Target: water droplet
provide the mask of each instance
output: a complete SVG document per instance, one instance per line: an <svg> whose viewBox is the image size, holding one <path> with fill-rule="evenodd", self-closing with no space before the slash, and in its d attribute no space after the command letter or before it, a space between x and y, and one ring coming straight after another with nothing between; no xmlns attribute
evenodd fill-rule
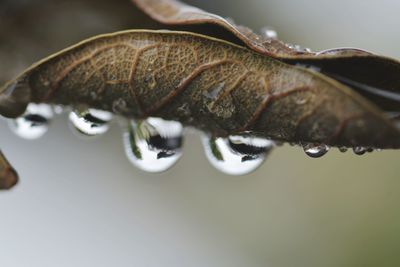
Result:
<svg viewBox="0 0 400 267"><path fill-rule="evenodd" d="M289 48L294 50L298 52L302 52L310 53L313 51L309 48L304 48L300 46L301 45L287 43L286 46Z"/></svg>
<svg viewBox="0 0 400 267"><path fill-rule="evenodd" d="M69 119L72 124L77 131L82 134L86 136L93 136L102 134L106 132L109 128L109 123L112 118L112 114L106 111L94 109L88 109L82 112L76 111L72 111L69 115Z"/></svg>
<svg viewBox="0 0 400 267"><path fill-rule="evenodd" d="M53 113L52 109L49 105L43 104L32 104L34 103L28 105L25 113L21 116L13 120L9 120L9 125L13 132L19 136L25 139L37 139L44 135L48 130L48 126L49 122L53 117Z"/></svg>
<svg viewBox="0 0 400 267"><path fill-rule="evenodd" d="M273 39L277 39L278 37L278 35L276 31L272 28L267 26L268 27L263 27L261 30L262 35L266 38Z"/></svg>
<svg viewBox="0 0 400 267"><path fill-rule="evenodd" d="M367 148L359 146L360 147L355 147L353 148L353 152L357 155L362 155L366 153L367 152Z"/></svg>
<svg viewBox="0 0 400 267"><path fill-rule="evenodd" d="M182 155L183 131L183 127L179 122L173 121L167 121L160 118L149 118L141 122L137 123L132 121L128 126L128 130L124 135L125 150L128 157L132 164L144 171L155 173L165 171L172 167L179 159Z"/></svg>
<svg viewBox="0 0 400 267"><path fill-rule="evenodd" d="M347 152L348 150L348 148L344 146L340 147L338 147L339 151L343 153Z"/></svg>
<svg viewBox="0 0 400 267"><path fill-rule="evenodd" d="M273 141L261 138L248 136L231 136L227 138L212 138L208 136L203 136L203 143L206 155L211 164L217 169L227 174L234 175L242 175L247 174L253 171L263 163L268 152L270 152L275 145Z"/></svg>
<svg viewBox="0 0 400 267"><path fill-rule="evenodd" d="M303 145L303 148L306 154L311 157L314 158L318 158L323 156L329 151L330 147L324 144L315 144L309 143L311 144L307 144Z"/></svg>

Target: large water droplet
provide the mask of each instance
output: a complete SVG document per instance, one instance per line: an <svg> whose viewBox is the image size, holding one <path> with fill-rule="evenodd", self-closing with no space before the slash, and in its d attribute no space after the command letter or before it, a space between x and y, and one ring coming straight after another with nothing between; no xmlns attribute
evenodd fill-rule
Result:
<svg viewBox="0 0 400 267"><path fill-rule="evenodd" d="M307 144L303 145L303 148L306 154L311 157L314 158L318 158L324 156L329 150L329 146L328 146L324 144L315 144L309 143L311 144Z"/></svg>
<svg viewBox="0 0 400 267"><path fill-rule="evenodd" d="M124 135L125 151L131 163L142 170L154 173L166 171L174 165L178 161L182 154L183 132L183 127L179 122L173 121L167 121L160 118L149 118L139 123L131 122L128 127L128 131Z"/></svg>
<svg viewBox="0 0 400 267"><path fill-rule="evenodd" d="M77 131L87 136L94 136L102 134L106 132L109 128L109 123L112 118L112 113L106 111L94 109L88 109L81 112L77 111L72 111L69 115L69 119L72 124Z"/></svg>
<svg viewBox="0 0 400 267"><path fill-rule="evenodd" d="M246 136L231 136L227 138L214 138L207 136L203 136L203 143L206 155L211 164L217 169L227 174L234 175L242 175L247 174L253 171L262 164L265 159L267 153L271 151L274 146L274 142L270 140L256 137Z"/></svg>
<svg viewBox="0 0 400 267"><path fill-rule="evenodd" d="M48 125L50 121L54 115L52 109L49 105L43 104L32 104L34 103L28 105L26 111L22 116L17 118L13 120L9 120L9 125L13 132L19 136L25 139L35 139L39 138L45 134L48 130Z"/></svg>

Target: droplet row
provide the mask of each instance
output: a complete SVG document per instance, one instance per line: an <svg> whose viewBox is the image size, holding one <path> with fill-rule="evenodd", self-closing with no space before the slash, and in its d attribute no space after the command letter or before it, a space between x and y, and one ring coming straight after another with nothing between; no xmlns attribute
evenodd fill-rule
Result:
<svg viewBox="0 0 400 267"><path fill-rule="evenodd" d="M126 155L132 164L143 171L155 173L165 171L175 165L182 155L184 128L179 122L150 117L144 120L134 121L128 121L123 135L123 139ZM222 172L231 175L244 175L256 170L265 160L269 153L281 143L255 136L250 133L243 134L224 137L219 137L203 134L202 141L206 156L211 165ZM59 106L53 106L41 104L29 104L25 114L15 120L9 120L9 124L12 130L19 136L26 139L37 139L45 134L54 115L61 113L63 109ZM113 114L103 110L79 108L71 111L68 116L70 123L77 133L92 137L103 134L108 131L110 123L113 118ZM331 148L324 144L306 143L301 145L305 153L312 158L318 158L324 156ZM367 152L371 152L375 149L363 147L354 147L353 152L357 155L362 155ZM348 147L338 147L339 151L346 152Z"/></svg>

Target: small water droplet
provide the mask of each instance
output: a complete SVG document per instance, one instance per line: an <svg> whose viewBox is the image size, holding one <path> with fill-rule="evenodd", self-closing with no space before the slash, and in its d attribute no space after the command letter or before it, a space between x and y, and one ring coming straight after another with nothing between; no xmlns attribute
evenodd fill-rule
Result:
<svg viewBox="0 0 400 267"><path fill-rule="evenodd" d="M278 38L278 34L277 34L276 30L275 30L272 28L268 26L267 27L263 27L261 30L262 35L266 38L272 39L276 39Z"/></svg>
<svg viewBox="0 0 400 267"><path fill-rule="evenodd" d="M102 134L106 132L109 128L109 123L112 118L112 114L106 111L94 109L88 109L82 112L76 111L69 112L69 119L75 129L80 133L86 136L94 136Z"/></svg>
<svg viewBox="0 0 400 267"><path fill-rule="evenodd" d="M347 152L348 150L348 148L344 146L340 147L338 147L339 151L343 153Z"/></svg>
<svg viewBox="0 0 400 267"><path fill-rule="evenodd" d="M206 155L210 163L217 169L227 174L234 175L242 175L247 174L253 171L263 163L266 157L267 153L271 151L275 145L273 141L266 139L255 137L237 135L239 136L231 136L227 138L214 138L207 136L202 137Z"/></svg>
<svg viewBox="0 0 400 267"><path fill-rule="evenodd" d="M152 118L152 117L138 123L132 122L128 125L128 129L124 135L124 141L126 154L133 165L144 171L155 173L166 171L176 163L182 155L183 131L183 127L179 122L173 121L167 121L160 118Z"/></svg>
<svg viewBox="0 0 400 267"><path fill-rule="evenodd" d="M25 113L21 116L13 120L9 120L9 125L13 132L19 136L25 139L37 139L43 136L48 130L49 121L54 117L52 109L49 105L43 104L32 104L34 103L28 105Z"/></svg>
<svg viewBox="0 0 400 267"><path fill-rule="evenodd" d="M307 144L303 145L303 148L306 154L311 157L314 158L318 158L323 156L329 151L330 147L324 144L315 144L309 143L311 144Z"/></svg>
<svg viewBox="0 0 400 267"><path fill-rule="evenodd" d="M357 155L363 155L367 152L367 148L359 146L358 147L354 147L353 150L353 152Z"/></svg>

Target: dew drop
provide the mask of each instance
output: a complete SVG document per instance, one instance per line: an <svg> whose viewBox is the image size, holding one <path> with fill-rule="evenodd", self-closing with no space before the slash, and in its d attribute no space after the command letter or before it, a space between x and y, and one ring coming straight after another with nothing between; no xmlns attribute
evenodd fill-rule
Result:
<svg viewBox="0 0 400 267"><path fill-rule="evenodd" d="M306 154L311 157L314 158L318 158L323 156L329 151L330 147L324 144L315 144L309 143L311 144L307 144L303 145L303 148Z"/></svg>
<svg viewBox="0 0 400 267"><path fill-rule="evenodd" d="M94 109L88 109L82 112L76 111L69 112L69 119L74 128L80 133L86 136L94 136L102 134L106 132L109 128L109 123L112 118L112 114L106 111Z"/></svg>
<svg viewBox="0 0 400 267"><path fill-rule="evenodd" d="M143 121L136 123L132 121L129 125L127 130L124 135L124 145L127 156L131 163L140 169L147 172L156 173L165 171L172 167L180 158L182 155L183 131L183 127L179 122L173 121L167 121L160 118L153 118L151 117Z"/></svg>
<svg viewBox="0 0 400 267"><path fill-rule="evenodd" d="M353 152L357 155L364 155L366 153L368 149L364 147L358 146L360 147L355 147L353 148Z"/></svg>
<svg viewBox="0 0 400 267"><path fill-rule="evenodd" d="M340 147L338 147L339 151L343 153L347 152L348 150L348 148L344 146Z"/></svg>
<svg viewBox="0 0 400 267"><path fill-rule="evenodd" d="M13 120L9 120L9 125L12 131L17 135L22 138L27 139L37 139L43 136L48 130L48 126L50 121L54 115L52 109L49 105L43 104L34 104L32 103L27 106L26 112L21 116Z"/></svg>
<svg viewBox="0 0 400 267"><path fill-rule="evenodd" d="M264 26L261 30L262 35L266 38L272 39L276 39L278 38L278 34L277 34L276 30L273 29L273 28L266 26L265 28Z"/></svg>
<svg viewBox="0 0 400 267"><path fill-rule="evenodd" d="M272 150L275 145L273 141L266 139L255 137L237 135L239 136L231 136L227 138L214 138L207 136L203 136L203 144L206 156L211 164L217 169L222 172L231 175L242 175L250 173L259 167L264 161L268 152Z"/></svg>

